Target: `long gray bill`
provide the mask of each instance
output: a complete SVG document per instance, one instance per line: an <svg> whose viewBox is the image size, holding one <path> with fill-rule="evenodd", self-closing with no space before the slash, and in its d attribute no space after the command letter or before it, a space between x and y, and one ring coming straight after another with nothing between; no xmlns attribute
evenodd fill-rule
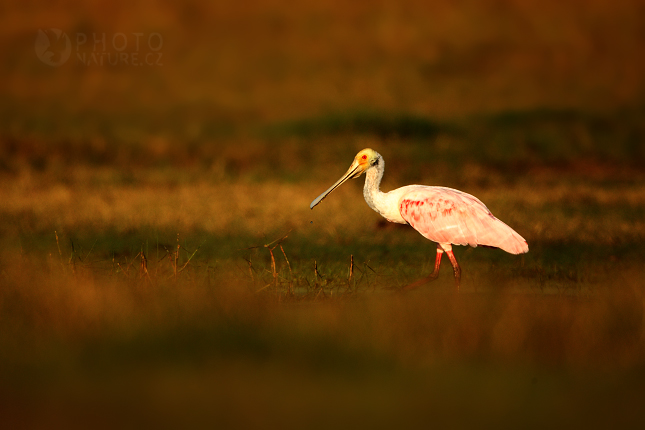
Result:
<svg viewBox="0 0 645 430"><path fill-rule="evenodd" d="M314 199L310 205L310 209L312 209L318 204L333 191L341 185L346 181L354 176L356 172L360 167L360 165L356 165L354 168L350 167L350 169L334 184L324 192L315 199Z"/></svg>

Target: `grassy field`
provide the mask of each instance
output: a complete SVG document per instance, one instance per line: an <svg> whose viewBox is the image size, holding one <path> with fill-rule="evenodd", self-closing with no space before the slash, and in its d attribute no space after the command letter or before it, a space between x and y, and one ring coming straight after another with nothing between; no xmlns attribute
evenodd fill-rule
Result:
<svg viewBox="0 0 645 430"><path fill-rule="evenodd" d="M312 428L347 427L635 427L645 421L640 410L645 399L645 101L644 8L639 1L509 1L444 2L256 2L223 6L190 2L109 3L56 1L28 9L4 1L0 22L0 352L0 417L11 428L217 427L222 428L275 427ZM452 271L446 261L437 281L405 294L399 289L433 270L435 246L409 227L389 224L368 208L362 197L362 179L348 183L311 211L308 204L345 172L356 152L370 146L385 157L384 191L414 183L454 187L473 194L529 241L530 253L516 257L495 249L455 247L462 269L462 290L455 295ZM71 56L57 68L44 64L33 48L39 29L59 28L70 38ZM101 57L125 53L129 63L83 63L93 53ZM134 66L132 58L161 53L152 65ZM150 47L147 37L159 33L163 43ZM54 58L65 53L59 42Z"/></svg>

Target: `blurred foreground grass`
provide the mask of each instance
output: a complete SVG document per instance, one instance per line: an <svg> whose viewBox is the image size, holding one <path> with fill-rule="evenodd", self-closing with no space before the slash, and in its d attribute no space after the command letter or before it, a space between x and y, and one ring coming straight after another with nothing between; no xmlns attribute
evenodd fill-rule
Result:
<svg viewBox="0 0 645 430"><path fill-rule="evenodd" d="M294 297L269 288L258 294L250 283L221 269L193 268L172 281L172 271L150 264L150 278L140 279L136 270L127 277L117 271L100 272L77 265L75 274L57 262L45 270L5 257L3 300L2 362L3 412L9 423L55 426L121 425L124 421L169 426L184 425L269 426L311 427L371 425L496 425L540 427L553 424L595 426L638 423L643 381L642 296L637 273L624 273L620 285L612 279L596 287L591 297L513 293L488 280L489 293L467 293L457 296L438 285L406 295L389 292L364 280L348 289L326 287L322 293L313 285L308 296Z"/></svg>
<svg viewBox="0 0 645 430"><path fill-rule="evenodd" d="M235 3L165 2L159 4L80 2L53 1L29 8L5 1L0 18L0 292L0 414L4 427L133 427L430 427L635 427L642 423L645 377L644 299L645 227L645 67L642 1L468 1L448 3L410 0L403 2L239 2ZM529 241L530 253L517 257L493 249L456 249L463 271L463 292L455 296L447 265L436 282L405 295L397 290L432 270L434 246L408 227L387 224L364 204L358 180L342 187L311 212L307 205L343 173L357 150L372 146L386 158L385 191L412 183L451 186L473 194ZM163 66L147 67L83 65L73 55L93 53L91 44L73 48L71 60L54 69L37 59L33 45L38 29L59 28L68 35L161 34Z"/></svg>

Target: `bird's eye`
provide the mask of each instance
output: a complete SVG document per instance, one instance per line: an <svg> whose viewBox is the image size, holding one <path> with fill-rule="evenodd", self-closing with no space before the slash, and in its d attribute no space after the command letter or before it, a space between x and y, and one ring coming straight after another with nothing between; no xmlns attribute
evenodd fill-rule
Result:
<svg viewBox="0 0 645 430"><path fill-rule="evenodd" d="M363 155L362 158L364 160L368 159L367 158L367 155Z"/></svg>

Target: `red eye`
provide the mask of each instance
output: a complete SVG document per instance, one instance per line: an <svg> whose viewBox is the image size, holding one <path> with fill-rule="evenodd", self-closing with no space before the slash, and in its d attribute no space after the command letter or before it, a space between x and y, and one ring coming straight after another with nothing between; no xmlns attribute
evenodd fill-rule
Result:
<svg viewBox="0 0 645 430"><path fill-rule="evenodd" d="M362 157L363 160L367 159L367 157L368 156L364 155Z"/></svg>

